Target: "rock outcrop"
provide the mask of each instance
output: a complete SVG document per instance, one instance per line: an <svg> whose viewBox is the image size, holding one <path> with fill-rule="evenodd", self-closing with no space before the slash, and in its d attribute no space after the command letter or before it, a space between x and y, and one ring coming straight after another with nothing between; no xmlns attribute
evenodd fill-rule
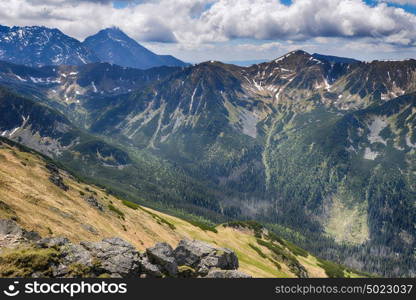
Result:
<svg viewBox="0 0 416 300"><path fill-rule="evenodd" d="M28 231L20 227L15 221L8 219L0 219L0 249L5 248L14 247L23 244L27 244L34 241L41 239L40 235L33 231Z"/></svg>
<svg viewBox="0 0 416 300"><path fill-rule="evenodd" d="M69 187L65 184L61 175L58 167L52 164L46 164L45 168L46 167L50 173L50 175L49 180L58 187L65 191L69 191Z"/></svg>
<svg viewBox="0 0 416 300"><path fill-rule="evenodd" d="M94 196L91 195L84 198L84 200L91 206L96 209L101 210L99 211L104 211L104 207L103 206Z"/></svg>
<svg viewBox="0 0 416 300"><path fill-rule="evenodd" d="M181 240L174 252L174 256L178 264L181 265L190 267L194 269L199 276L206 276L210 270L216 268L226 270L236 270L239 266L237 257L233 251L225 248L217 249L206 243L199 241Z"/></svg>
<svg viewBox="0 0 416 300"><path fill-rule="evenodd" d="M178 266L174 256L172 247L166 243L159 243L152 247L147 249L146 254L149 262L161 267L161 270L169 276L172 277L176 277L178 273Z"/></svg>
<svg viewBox="0 0 416 300"><path fill-rule="evenodd" d="M251 277L238 271L238 258L234 252L225 248L216 248L204 242L193 240L181 240L175 250L168 243L159 243L142 253L138 251L129 243L119 238L108 238L98 242L83 242L76 244L63 237L50 237L41 239L36 233L26 231L11 220L0 220L0 241L9 240L14 242L3 243L1 248L10 248L7 253L16 250L21 257L30 252L31 257L35 257L38 253L44 256L46 252L54 255L50 258L42 258L46 263L32 272L29 267L30 263L28 258L28 266L25 266L25 276L32 277L78 277L153 278L162 278L166 277L177 278L247 278ZM13 260L7 259L8 269L12 269ZM0 249L0 265L2 262L2 249ZM26 260L20 257L19 262Z"/></svg>

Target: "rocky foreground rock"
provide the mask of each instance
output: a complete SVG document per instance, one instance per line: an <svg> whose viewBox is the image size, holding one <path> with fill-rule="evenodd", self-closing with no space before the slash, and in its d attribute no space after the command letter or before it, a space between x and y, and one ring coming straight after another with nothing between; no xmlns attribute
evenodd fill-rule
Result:
<svg viewBox="0 0 416 300"><path fill-rule="evenodd" d="M239 264L236 254L231 250L224 248L216 248L206 243L195 240L182 240L174 250L168 243L159 243L142 253L138 251L129 243L119 238L108 238L98 242L83 242L76 244L63 237L52 237L40 239L37 234L28 232L22 229L14 222L10 220L0 220L0 240L6 241L13 240L13 244L3 244L0 250L0 269L3 262L10 264L10 260L3 259L3 250L7 247L30 247L31 253L51 251L51 259L46 258L42 268L38 267L24 275L35 277L82 277L161 278L167 277L176 278L249 278L250 276L238 271Z"/></svg>

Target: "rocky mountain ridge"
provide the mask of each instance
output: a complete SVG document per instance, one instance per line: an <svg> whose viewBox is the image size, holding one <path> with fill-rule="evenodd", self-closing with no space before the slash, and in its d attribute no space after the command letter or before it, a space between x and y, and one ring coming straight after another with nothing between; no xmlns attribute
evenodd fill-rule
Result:
<svg viewBox="0 0 416 300"><path fill-rule="evenodd" d="M158 55L143 47L119 29L115 28L107 28L92 36L86 38L83 43L65 34L57 29L53 29L42 26L29 26L21 27L17 26L9 27L0 25L0 60L18 64L37 67L48 66L73 65L81 65L99 62L104 62L132 68L146 69L163 66L169 66L182 67L188 65L170 55Z"/></svg>
<svg viewBox="0 0 416 300"><path fill-rule="evenodd" d="M31 27L23 27L13 26L15 27L0 26L0 59L19 64L33 66L58 65L77 65L99 61L97 56L89 49L77 40L66 35L57 29L51 29L44 27L35 26Z"/></svg>

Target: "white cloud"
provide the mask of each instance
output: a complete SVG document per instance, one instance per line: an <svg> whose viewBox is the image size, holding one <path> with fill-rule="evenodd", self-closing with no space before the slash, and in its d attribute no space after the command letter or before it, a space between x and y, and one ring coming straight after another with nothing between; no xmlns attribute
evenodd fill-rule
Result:
<svg viewBox="0 0 416 300"><path fill-rule="evenodd" d="M59 28L66 33L80 39L92 34L105 27L117 26L139 41L151 42L154 48L167 51L171 50L183 53L190 51L197 53L216 53L211 49L217 47L227 48L226 41L243 39L269 40L269 42L253 43L239 43L238 51L242 51L267 54L285 49L279 43L290 45L290 41L301 48L308 46L309 41L313 41L313 45L324 45L335 42L349 45L346 41L359 43L363 40L399 49L416 46L416 16L400 8L393 7L381 2L374 6L369 6L362 0L294 0L291 6L282 5L278 0L150 0L123 1L132 3L123 9L115 9L110 0L10 0L0 2L0 22L6 25L42 25ZM389 2L406 2L412 4L416 1L394 0ZM176 44L166 45L152 42L176 42ZM234 51L231 44L229 51Z"/></svg>
<svg viewBox="0 0 416 300"><path fill-rule="evenodd" d="M198 30L202 28L199 38L209 40L216 36L218 39L241 38L272 39L290 39L301 40L317 37L343 37L347 38L358 37L367 37L382 38L400 34L402 42L406 37L413 44L416 40L416 17L402 10L382 4L372 7L359 0L294 0L291 6L287 7L272 0L223 0L215 3L201 18Z"/></svg>

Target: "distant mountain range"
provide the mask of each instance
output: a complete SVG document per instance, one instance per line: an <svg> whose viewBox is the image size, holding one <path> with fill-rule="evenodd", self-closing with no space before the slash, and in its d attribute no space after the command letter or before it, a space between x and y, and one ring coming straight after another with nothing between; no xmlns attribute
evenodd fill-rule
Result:
<svg viewBox="0 0 416 300"><path fill-rule="evenodd" d="M83 43L73 38L66 35L59 30L36 26L30 27L15 27L0 26L0 60L23 65L38 67L52 65L79 65L97 62L106 62L132 68L145 69L162 66L186 66L187 64L169 55L158 55L145 48L129 37L119 29L115 28L111 28L103 30L96 34L87 38Z"/></svg>
<svg viewBox="0 0 416 300"><path fill-rule="evenodd" d="M64 34L59 29L51 29L44 27L32 26L34 27L12 27L0 26L0 60L31 66L58 65L79 65L98 61L97 57L91 50L87 48L79 41Z"/></svg>
<svg viewBox="0 0 416 300"><path fill-rule="evenodd" d="M313 252L353 267L387 276L407 276L416 274L414 251L416 244L415 226L416 170L416 60L360 62L352 59L309 53L297 50L270 61L245 67L210 61L190 66L159 67L146 70L139 70L106 63L95 63L67 66L30 67L6 62L0 63L0 133L2 137L27 145L57 160L76 173L93 180L134 201L146 200L156 206L183 211L218 223L234 219L253 219L265 222L281 234ZM116 29L100 32L93 40L108 42L102 49L130 49L130 42L123 43L116 41L126 37ZM124 56L110 56L120 64Z"/></svg>

